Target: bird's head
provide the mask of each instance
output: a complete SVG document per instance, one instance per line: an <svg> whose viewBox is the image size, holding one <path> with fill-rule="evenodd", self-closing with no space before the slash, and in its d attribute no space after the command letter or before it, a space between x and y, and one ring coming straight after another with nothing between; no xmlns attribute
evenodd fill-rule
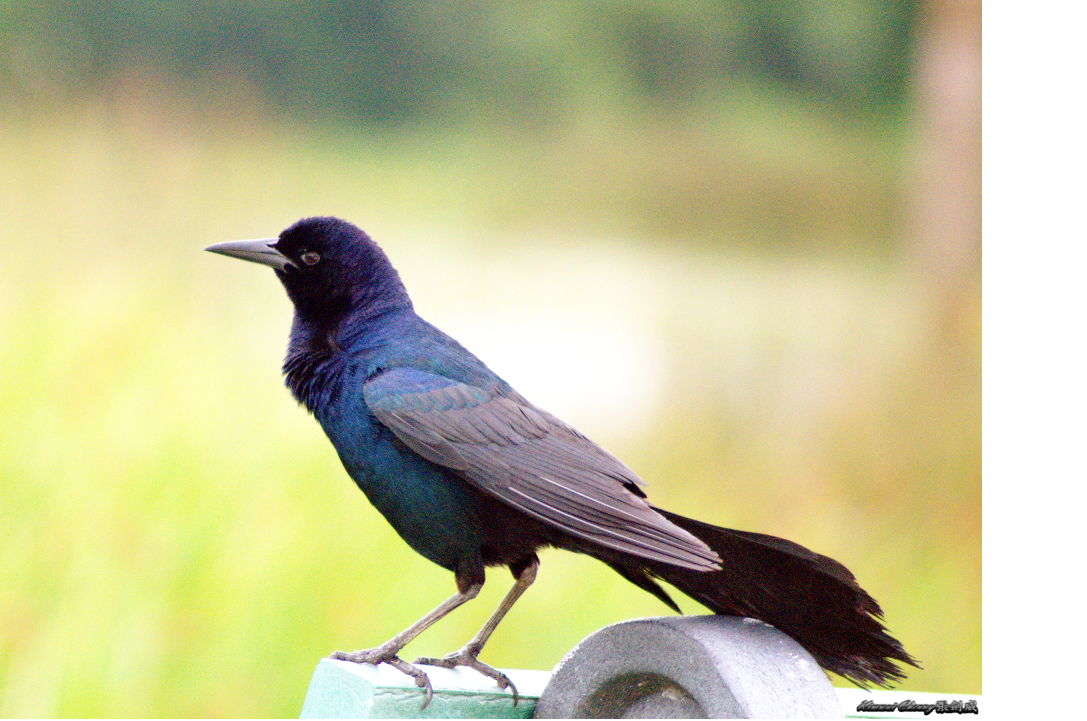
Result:
<svg viewBox="0 0 1087 721"><path fill-rule="evenodd" d="M320 317L339 313L348 308L394 305L410 307L410 302L397 273L380 247L363 231L349 222L331 217L315 217L300 220L283 231L275 238L226 242L210 246L205 250L270 266L274 268L299 314L305 317Z"/></svg>

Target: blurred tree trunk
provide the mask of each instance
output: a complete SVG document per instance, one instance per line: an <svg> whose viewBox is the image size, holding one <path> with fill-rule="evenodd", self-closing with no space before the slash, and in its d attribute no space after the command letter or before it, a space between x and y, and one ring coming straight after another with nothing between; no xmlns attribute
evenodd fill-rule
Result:
<svg viewBox="0 0 1087 721"><path fill-rule="evenodd" d="M960 305L973 295L981 260L981 0L932 0L927 6L921 23L915 62L915 88L920 140L911 223L911 236L914 264L930 294L933 308L946 323L948 312L955 316Z"/></svg>

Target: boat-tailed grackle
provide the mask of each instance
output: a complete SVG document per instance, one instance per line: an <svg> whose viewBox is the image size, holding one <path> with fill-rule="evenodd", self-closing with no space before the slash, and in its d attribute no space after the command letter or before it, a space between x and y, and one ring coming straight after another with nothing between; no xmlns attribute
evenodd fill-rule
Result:
<svg viewBox="0 0 1087 721"><path fill-rule="evenodd" d="M680 612L658 581L664 580L716 613L755 618L775 626L805 647L822 667L860 684L887 684L905 676L895 662L917 664L881 624L881 608L841 563L786 540L763 534L719 528L654 507L646 499L643 482L631 469L566 423L529 402L456 341L419 317L391 261L370 237L351 223L328 217L302 219L274 238L220 243L206 250L272 266L295 307L284 371L288 388L321 424L351 477L399 534L418 553L454 574L457 593L381 647L333 656L360 663L386 663L411 676L431 695L425 672L399 658L399 651L422 631L479 593L488 566L507 566L516 582L488 622L463 648L442 659L417 659L414 663L472 667L517 694L505 674L479 661L477 656L500 621L536 577L538 548L555 547L590 555Z"/></svg>

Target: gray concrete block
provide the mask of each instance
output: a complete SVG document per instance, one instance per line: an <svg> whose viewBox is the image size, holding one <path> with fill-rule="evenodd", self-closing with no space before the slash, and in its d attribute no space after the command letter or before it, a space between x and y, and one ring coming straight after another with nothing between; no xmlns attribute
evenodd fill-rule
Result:
<svg viewBox="0 0 1087 721"><path fill-rule="evenodd" d="M556 666L551 680L538 701L535 718L842 718L842 709L827 676L809 654L792 639L771 626L755 620L723 616L679 616L633 620L606 627L587 637Z"/></svg>

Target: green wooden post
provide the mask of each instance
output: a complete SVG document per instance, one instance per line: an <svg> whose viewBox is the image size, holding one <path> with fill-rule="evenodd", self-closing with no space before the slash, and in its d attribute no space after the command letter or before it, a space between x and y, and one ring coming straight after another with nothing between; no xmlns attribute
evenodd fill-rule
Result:
<svg viewBox="0 0 1087 721"><path fill-rule="evenodd" d="M552 674L544 671L504 670L519 691L519 700L515 708L511 692L499 688L494 681L471 670L462 668L451 670L438 667L422 666L432 682L433 699L426 709L421 709L426 694L411 678L388 666L377 666L327 659L320 660L312 679L300 718L532 718L537 701Z"/></svg>

